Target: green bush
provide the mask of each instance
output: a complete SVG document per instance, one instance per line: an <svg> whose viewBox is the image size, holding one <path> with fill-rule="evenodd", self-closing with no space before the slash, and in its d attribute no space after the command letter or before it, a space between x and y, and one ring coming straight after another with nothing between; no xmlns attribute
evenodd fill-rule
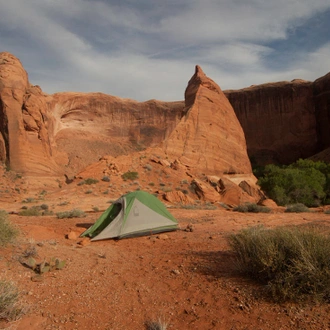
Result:
<svg viewBox="0 0 330 330"><path fill-rule="evenodd" d="M317 300L330 302L330 240L329 236L322 227L312 226L269 229L260 226L242 230L238 234L234 234L228 237L229 245L236 254L236 260L240 270L248 276L266 286L268 292L274 300L279 301L291 300L292 301L304 300L310 298Z"/></svg>
<svg viewBox="0 0 330 330"><path fill-rule="evenodd" d="M133 172L129 171L127 172L126 172L121 176L123 180L135 180L139 178L139 176L138 172Z"/></svg>
<svg viewBox="0 0 330 330"><path fill-rule="evenodd" d="M288 166L284 166L280 167L275 165L267 165L263 172L263 176L259 178L258 183L261 187L271 199L275 200L278 205L286 205L290 204L301 203L309 207L313 207L327 203L330 199L330 165L323 162L314 162L310 160L300 160Z"/></svg>
<svg viewBox="0 0 330 330"><path fill-rule="evenodd" d="M86 216L85 212L79 209L74 209L70 211L58 212L57 211L56 215L58 219L69 218L79 218L86 217Z"/></svg>
<svg viewBox="0 0 330 330"><path fill-rule="evenodd" d="M304 205L305 204L298 203L296 204L288 205L285 211L285 212L298 213L305 212L309 212L309 208Z"/></svg>
<svg viewBox="0 0 330 330"><path fill-rule="evenodd" d="M12 283L7 281L1 280L0 283L0 320L14 321L20 318L23 313L23 309L19 303L19 292L16 286Z"/></svg>
<svg viewBox="0 0 330 330"><path fill-rule="evenodd" d="M271 211L270 208L263 206L258 205L254 203L243 203L245 204L241 204L233 208L233 211L241 212L246 213L244 212L259 213L268 213Z"/></svg>
<svg viewBox="0 0 330 330"><path fill-rule="evenodd" d="M8 220L8 216L6 212L2 210L0 210L0 246L4 246L9 243L13 242L17 235L18 235L18 231Z"/></svg>

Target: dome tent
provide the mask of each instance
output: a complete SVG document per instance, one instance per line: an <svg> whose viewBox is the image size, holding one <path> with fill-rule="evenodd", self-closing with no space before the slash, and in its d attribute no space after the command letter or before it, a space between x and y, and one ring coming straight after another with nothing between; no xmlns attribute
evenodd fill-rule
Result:
<svg viewBox="0 0 330 330"><path fill-rule="evenodd" d="M91 227L81 234L81 237L90 237L92 241L114 238L118 239L122 238L146 235L151 234L168 231L172 231L178 229L178 222L170 213L159 199L149 193L142 191L135 191L122 196L109 207Z"/></svg>

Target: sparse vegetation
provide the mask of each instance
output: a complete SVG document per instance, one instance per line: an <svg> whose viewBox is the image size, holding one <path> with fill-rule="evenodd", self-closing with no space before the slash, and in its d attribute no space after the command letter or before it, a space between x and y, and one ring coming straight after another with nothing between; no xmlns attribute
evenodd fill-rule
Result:
<svg viewBox="0 0 330 330"><path fill-rule="evenodd" d="M49 211L49 209L48 205L44 204L43 204L39 206L33 206L29 208L25 207L22 207L22 209L18 214L22 216L42 216L51 215L54 213L51 211Z"/></svg>
<svg viewBox="0 0 330 330"><path fill-rule="evenodd" d="M110 182L110 177L108 176L103 176L101 180L105 182Z"/></svg>
<svg viewBox="0 0 330 330"><path fill-rule="evenodd" d="M31 257L29 257L27 261L22 264L30 268L35 272L39 274L41 274L55 270L58 270L63 269L66 263L64 260L61 260L57 258L52 258L48 261L45 260L39 263L37 263L35 259Z"/></svg>
<svg viewBox="0 0 330 330"><path fill-rule="evenodd" d="M8 281L0 280L0 320L14 321L20 318L24 312L23 308L19 302L19 292L17 288L13 283Z"/></svg>
<svg viewBox="0 0 330 330"><path fill-rule="evenodd" d="M89 190L85 191L85 194L91 194L93 192L90 188Z"/></svg>
<svg viewBox="0 0 330 330"><path fill-rule="evenodd" d="M56 215L58 219L69 218L79 218L86 217L86 216L85 212L79 209L73 209L73 210L61 212L57 212Z"/></svg>
<svg viewBox="0 0 330 330"><path fill-rule="evenodd" d="M160 318L156 321L152 321L150 320L145 323L146 329L147 330L166 330L168 326L167 322Z"/></svg>
<svg viewBox="0 0 330 330"><path fill-rule="evenodd" d="M233 211L241 212L246 213L246 212L257 213L268 213L271 211L270 208L263 206L258 205L254 203L243 203L245 204L241 204L233 208Z"/></svg>
<svg viewBox="0 0 330 330"><path fill-rule="evenodd" d="M323 212L326 214L330 214L330 209L326 210Z"/></svg>
<svg viewBox="0 0 330 330"><path fill-rule="evenodd" d="M133 172L130 171L126 172L121 176L124 181L129 180L135 180L139 178L139 176L138 172Z"/></svg>
<svg viewBox="0 0 330 330"><path fill-rule="evenodd" d="M24 203L30 203L35 202L35 198L29 197L25 199L21 202Z"/></svg>
<svg viewBox="0 0 330 330"><path fill-rule="evenodd" d="M151 171L153 167L151 166L153 165L147 164L143 167L148 171Z"/></svg>
<svg viewBox="0 0 330 330"><path fill-rule="evenodd" d="M80 186L86 184L86 185L90 185L95 184L99 182L99 180L92 178L88 178L86 179L81 181L76 185Z"/></svg>
<svg viewBox="0 0 330 330"><path fill-rule="evenodd" d="M297 204L288 205L285 211L285 212L298 213L305 212L309 212L309 208L303 204L299 203L295 203Z"/></svg>
<svg viewBox="0 0 330 330"><path fill-rule="evenodd" d="M20 210L18 214L22 216L41 216L41 212L40 212L39 208L34 206L34 207L23 209L21 211Z"/></svg>
<svg viewBox="0 0 330 330"><path fill-rule="evenodd" d="M330 302L330 245L329 228L325 231L324 227L313 226L295 227L284 227L273 229L268 229L261 226L242 230L238 234L234 234L228 237L229 244L236 255L236 260L240 271L255 280L266 286L268 292L275 301L284 301L288 300L295 301L303 300L309 298L317 300Z"/></svg>
<svg viewBox="0 0 330 330"><path fill-rule="evenodd" d="M14 241L14 240L18 234L18 230L8 221L8 217L7 213L3 210L0 210L0 246L4 246Z"/></svg>

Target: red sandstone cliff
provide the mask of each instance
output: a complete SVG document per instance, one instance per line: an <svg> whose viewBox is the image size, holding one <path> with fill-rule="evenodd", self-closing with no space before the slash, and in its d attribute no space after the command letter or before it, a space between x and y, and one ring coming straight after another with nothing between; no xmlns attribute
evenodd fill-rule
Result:
<svg viewBox="0 0 330 330"><path fill-rule="evenodd" d="M312 83L300 80L295 80L291 82L270 83L234 91L224 91L233 107L242 126L245 133L250 158L258 163L290 163L300 158L305 158L310 156L319 150L317 127L314 98Z"/></svg>
<svg viewBox="0 0 330 330"><path fill-rule="evenodd" d="M165 151L169 156L169 158L177 158L183 163L200 172L209 174L230 173L251 173L251 168L249 159L247 155L244 133L232 107L218 85L204 74L200 67L197 65L195 73L189 82L185 92L185 115L164 144Z"/></svg>
<svg viewBox="0 0 330 330"><path fill-rule="evenodd" d="M27 74L19 60L9 53L3 52L0 56L0 162L6 162L8 167L26 175L49 176L57 176L66 174L73 174L99 159L103 155L110 154L115 156L158 144L170 134L182 116L183 102L163 102L152 100L142 103L99 93L61 93L50 95L43 93L39 87L30 85Z"/></svg>

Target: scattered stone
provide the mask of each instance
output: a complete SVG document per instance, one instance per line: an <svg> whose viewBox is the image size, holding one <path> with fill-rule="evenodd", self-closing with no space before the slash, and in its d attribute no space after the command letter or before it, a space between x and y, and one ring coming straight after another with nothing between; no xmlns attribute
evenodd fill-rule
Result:
<svg viewBox="0 0 330 330"><path fill-rule="evenodd" d="M185 229L184 230L184 231L189 232L193 232L194 230L194 228L192 224L190 222Z"/></svg>
<svg viewBox="0 0 330 330"><path fill-rule="evenodd" d="M158 239L165 240L169 239L169 236L165 234L161 234L157 236Z"/></svg>
<svg viewBox="0 0 330 330"><path fill-rule="evenodd" d="M91 243L89 238L85 237L80 241L78 242L78 246L79 245L82 247L90 245L90 243Z"/></svg>
<svg viewBox="0 0 330 330"><path fill-rule="evenodd" d="M35 275L31 277L31 281L36 282L41 282L45 279L39 274Z"/></svg>
<svg viewBox="0 0 330 330"><path fill-rule="evenodd" d="M172 271L171 269L171 273L177 275L181 274L179 273L181 272L177 269L173 269Z"/></svg>
<svg viewBox="0 0 330 330"><path fill-rule="evenodd" d="M79 237L79 233L75 232L76 231L73 231L69 232L66 236L67 239L71 240L75 240Z"/></svg>

